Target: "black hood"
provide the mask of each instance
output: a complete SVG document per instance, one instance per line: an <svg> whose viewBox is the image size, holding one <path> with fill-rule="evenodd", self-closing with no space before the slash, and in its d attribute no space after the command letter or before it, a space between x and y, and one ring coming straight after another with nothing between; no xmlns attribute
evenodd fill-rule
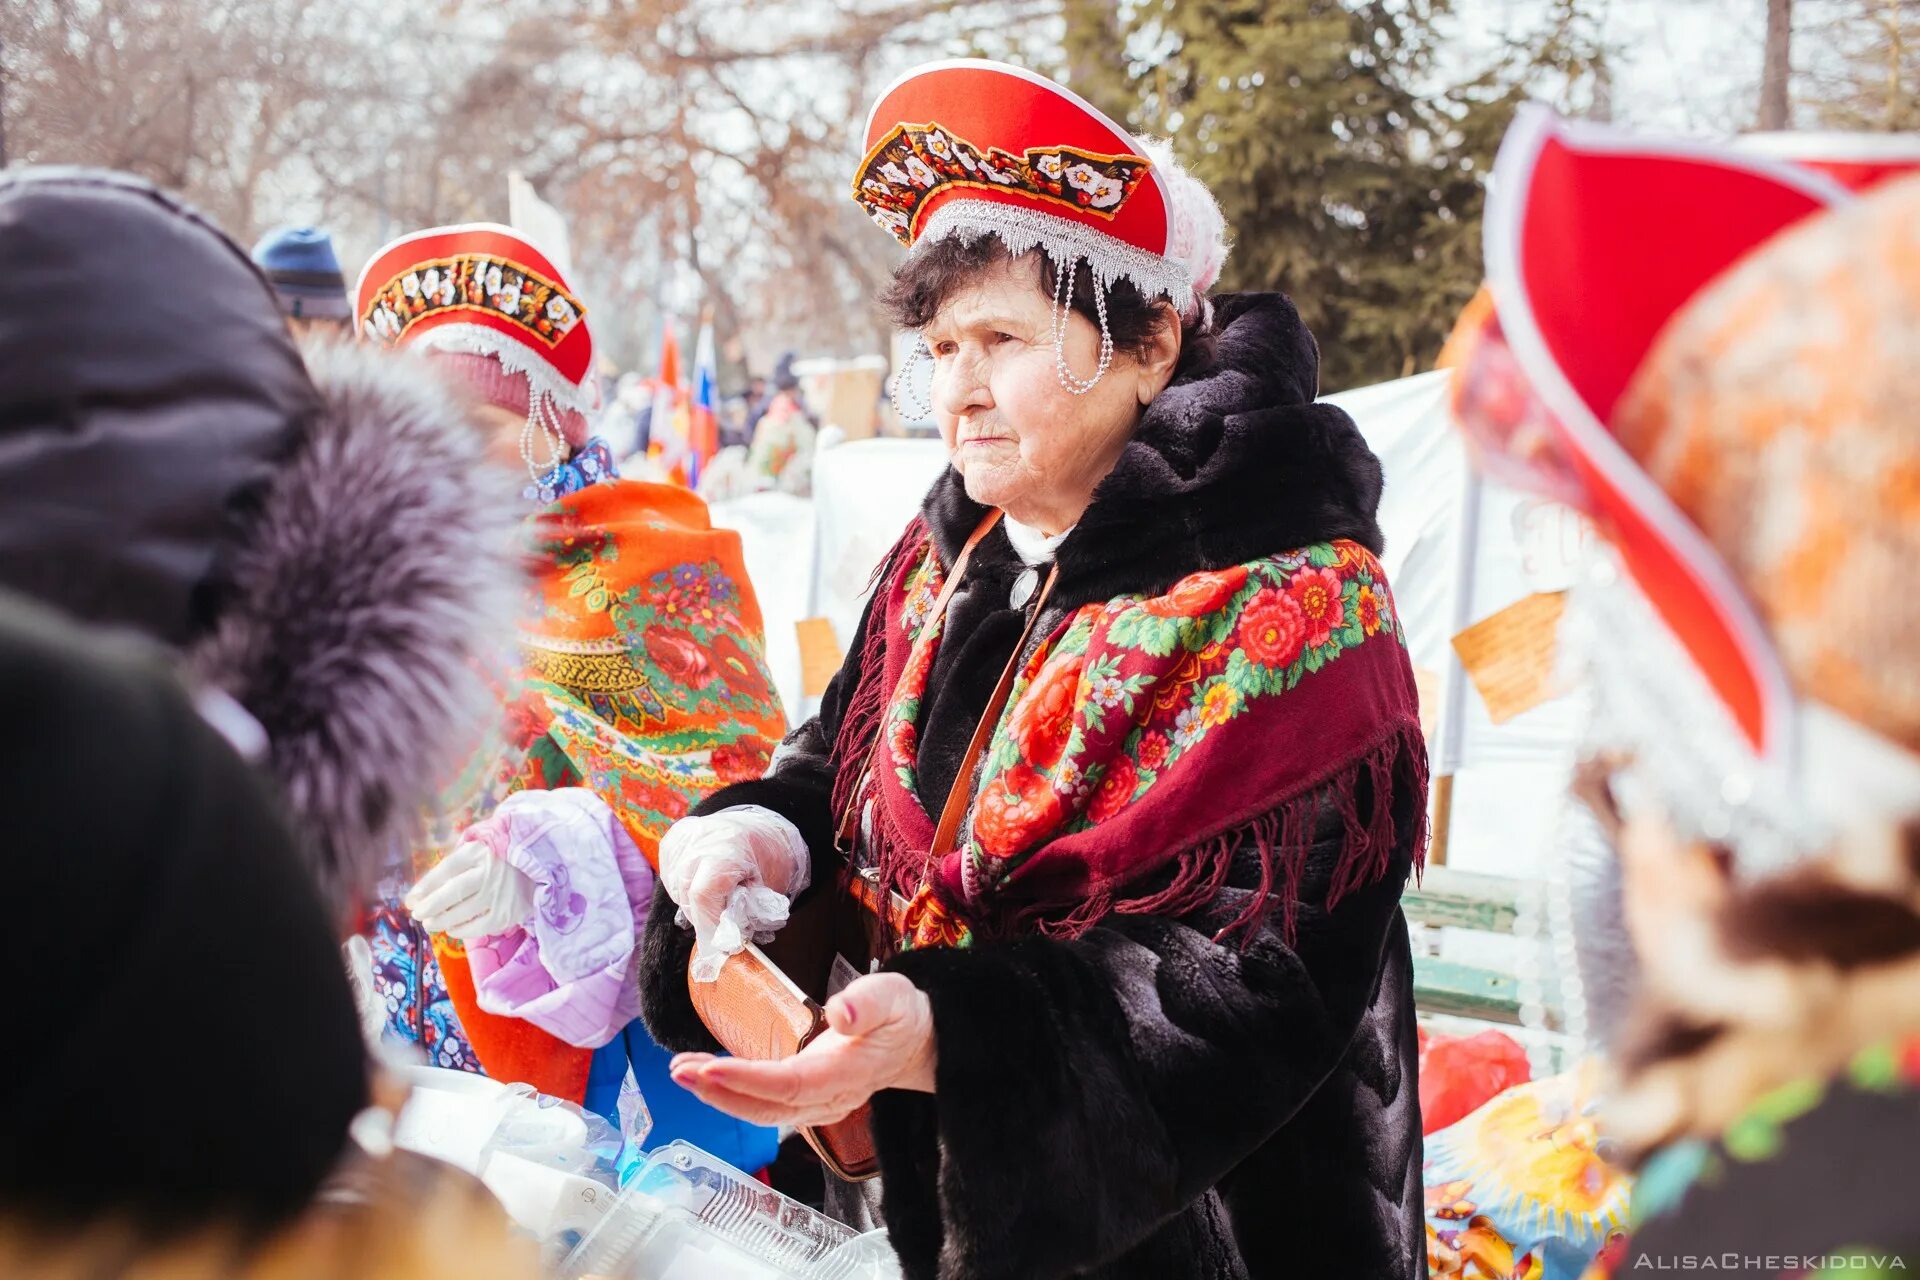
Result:
<svg viewBox="0 0 1920 1280"><path fill-rule="evenodd" d="M32 167L0 176L0 270L13 300L0 317L0 581L91 621L125 625L178 646L206 630L217 610L221 564L277 466L295 447L320 403L263 275L236 245L197 213L135 178L100 171Z"/></svg>
<svg viewBox="0 0 1920 1280"><path fill-rule="evenodd" d="M485 459L485 442L459 397L419 358L338 342L296 350L270 287L246 254L197 214L138 180L104 172L34 169L0 177L0 266L23 300L0 319L0 583L89 622L133 630L171 646L194 677L233 696L267 733L266 764L294 815L311 870L343 925L359 912L376 878L418 837L420 815L499 713L493 680L507 670L522 596L523 482Z"/></svg>
<svg viewBox="0 0 1920 1280"><path fill-rule="evenodd" d="M1170 385L1147 407L1134 436L1057 553L1060 575L1055 599L1066 608L1124 593L1160 593L1182 577L1333 539L1353 539L1379 554L1384 542L1375 517L1382 489L1381 466L1350 417L1336 406L1313 403L1318 383L1318 348L1291 302L1280 294L1241 294L1216 299L1216 330L1211 358ZM959 474L950 468L935 484L923 509L943 559L950 563L985 511L967 496ZM1012 556L1003 534L998 529L981 548L982 563Z"/></svg>

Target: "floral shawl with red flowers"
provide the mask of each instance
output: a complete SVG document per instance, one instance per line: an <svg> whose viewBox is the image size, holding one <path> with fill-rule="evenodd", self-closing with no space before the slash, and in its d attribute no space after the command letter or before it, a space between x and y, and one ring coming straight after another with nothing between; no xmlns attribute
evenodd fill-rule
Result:
<svg viewBox="0 0 1920 1280"><path fill-rule="evenodd" d="M1186 577L1161 596L1120 596L1075 610L1025 661L984 751L970 822L955 851L929 863L934 824L916 797L918 719L944 620L931 615L945 572L923 532L886 583L883 687L893 690L880 717L870 793L879 801L870 842L886 883L915 902L908 918L911 944L954 944L975 933L1076 935L1111 912L1183 915L1214 898L1244 844L1257 846L1267 891L1227 933L1249 932L1277 905L1290 932L1304 858L1329 807L1344 818L1345 845L1333 872L1327 905L1383 874L1411 822L1416 860L1424 834L1426 760L1411 667L1382 567L1359 543L1339 540Z"/></svg>
<svg viewBox="0 0 1920 1280"><path fill-rule="evenodd" d="M490 813L507 794L526 789L588 788L606 802L651 861L666 828L719 786L762 776L786 724L765 662L762 617L747 579L738 533L712 527L705 504L687 489L611 479L562 498L538 515L534 606L521 627L525 670L507 709L503 740L477 756L455 804L437 824L442 855L465 828ZM463 948L450 938L433 941L462 1027L489 1076L530 1082L543 1091L578 1101L583 1094L590 1055L524 1022L479 1009Z"/></svg>

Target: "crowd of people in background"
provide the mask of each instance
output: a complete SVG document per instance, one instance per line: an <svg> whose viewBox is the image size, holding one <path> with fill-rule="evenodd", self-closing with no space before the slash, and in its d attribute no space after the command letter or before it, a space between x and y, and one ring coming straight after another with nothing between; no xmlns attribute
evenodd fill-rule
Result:
<svg viewBox="0 0 1920 1280"><path fill-rule="evenodd" d="M770 378L751 374L742 394L721 397L717 407L717 452L700 463L697 489L708 500L721 500L769 490L805 497L811 490L811 462L821 421L809 405L800 377L795 373L796 353L783 353ZM689 446L671 408L679 392L654 378L630 371L602 384L606 407L596 428L628 470L665 479L685 475ZM656 429L656 414L668 418L665 428Z"/></svg>

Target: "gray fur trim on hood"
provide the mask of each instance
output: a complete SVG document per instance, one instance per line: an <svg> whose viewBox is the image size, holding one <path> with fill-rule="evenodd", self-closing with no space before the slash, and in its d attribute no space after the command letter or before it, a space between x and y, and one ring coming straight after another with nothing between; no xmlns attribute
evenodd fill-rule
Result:
<svg viewBox="0 0 1920 1280"><path fill-rule="evenodd" d="M0 311L0 583L94 626L132 631L183 655L204 684L203 708L240 742L250 737L288 800L318 882L345 928L379 875L415 836L417 819L499 711L484 672L509 658L522 574L518 554L524 511L515 477L492 465L460 399L423 363L346 345L297 351L270 285L244 252L202 215L144 180L108 171L24 166L0 173L0 276L35 306ZM212 693L225 692L267 731L264 747L240 715Z"/></svg>
<svg viewBox="0 0 1920 1280"><path fill-rule="evenodd" d="M262 724L269 742L267 762L299 824L320 887L345 926L363 909L377 880L422 836L426 804L447 786L499 716L501 685L513 662L514 625L522 604L524 509L513 475L485 458L483 436L424 361L349 344L321 341L303 352L324 403L296 453L279 472L229 567L231 587L214 628L189 649L189 664L199 678L231 695Z"/></svg>

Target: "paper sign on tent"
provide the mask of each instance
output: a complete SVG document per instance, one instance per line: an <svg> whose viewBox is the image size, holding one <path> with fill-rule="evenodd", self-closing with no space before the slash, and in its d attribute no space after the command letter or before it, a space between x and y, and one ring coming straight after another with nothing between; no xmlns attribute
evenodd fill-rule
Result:
<svg viewBox="0 0 1920 1280"><path fill-rule="evenodd" d="M1557 631L1566 604L1564 591L1530 594L1452 637L1452 647L1483 700L1492 723L1499 725L1549 701L1565 691L1557 682L1555 662Z"/></svg>

